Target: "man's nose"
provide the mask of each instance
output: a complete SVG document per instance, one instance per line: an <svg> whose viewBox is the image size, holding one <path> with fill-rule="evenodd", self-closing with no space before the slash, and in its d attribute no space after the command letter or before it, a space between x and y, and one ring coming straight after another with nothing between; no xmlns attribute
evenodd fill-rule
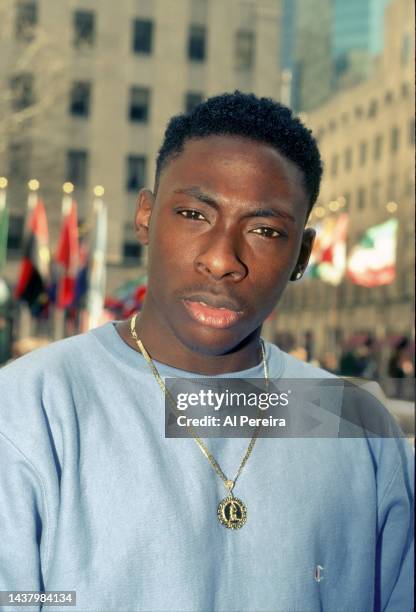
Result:
<svg viewBox="0 0 416 612"><path fill-rule="evenodd" d="M211 235L209 239L209 243L202 249L200 254L195 258L195 267L197 271L216 280L220 280L226 277L238 282L244 278L248 274L248 269L240 257L238 241L235 237L222 233L215 236Z"/></svg>

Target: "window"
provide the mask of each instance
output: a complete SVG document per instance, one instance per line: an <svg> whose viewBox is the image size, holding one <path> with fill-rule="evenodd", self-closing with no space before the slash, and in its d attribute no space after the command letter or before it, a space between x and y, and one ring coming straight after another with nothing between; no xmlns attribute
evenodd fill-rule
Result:
<svg viewBox="0 0 416 612"><path fill-rule="evenodd" d="M67 152L67 165L66 180L73 183L77 188L85 188L87 184L88 162L88 155L87 151L81 150L72 150Z"/></svg>
<svg viewBox="0 0 416 612"><path fill-rule="evenodd" d="M251 69L254 63L255 41L254 32L249 30L241 30L236 32L235 45L235 65L237 69Z"/></svg>
<svg viewBox="0 0 416 612"><path fill-rule="evenodd" d="M206 29L204 26L196 25L191 25L189 30L188 43L188 58L193 61L201 62L205 60L206 52Z"/></svg>
<svg viewBox="0 0 416 612"><path fill-rule="evenodd" d="M185 109L186 113L188 113L192 111L198 104L202 102L204 97L201 93L195 92L188 92L185 97Z"/></svg>
<svg viewBox="0 0 416 612"><path fill-rule="evenodd" d="M408 138L410 146L415 144L415 120L416 119L412 118L409 120L408 129Z"/></svg>
<svg viewBox="0 0 416 612"><path fill-rule="evenodd" d="M352 163L352 151L350 147L349 147L345 150L344 155L344 166L346 171L348 171L351 169Z"/></svg>
<svg viewBox="0 0 416 612"><path fill-rule="evenodd" d="M150 93L149 89L142 87L135 86L130 88L130 98L129 117L131 121L136 122L147 122L149 115Z"/></svg>
<svg viewBox="0 0 416 612"><path fill-rule="evenodd" d="M348 212L350 208L351 204L351 195L348 191L344 194L345 202L344 208L345 212Z"/></svg>
<svg viewBox="0 0 416 612"><path fill-rule="evenodd" d="M86 117L89 115L90 109L90 102L91 84L88 82L74 82L72 86L70 104L70 113L75 116Z"/></svg>
<svg viewBox="0 0 416 612"><path fill-rule="evenodd" d="M131 155L127 157L127 165L126 188L127 191L132 191L136 192L146 185L146 158L142 156L137 156Z"/></svg>
<svg viewBox="0 0 416 612"><path fill-rule="evenodd" d="M356 106L354 110L355 117L358 119L362 118L363 114L363 110L361 106Z"/></svg>
<svg viewBox="0 0 416 612"><path fill-rule="evenodd" d="M393 93L391 90L387 90L385 94L384 101L386 105L390 105L393 101Z"/></svg>
<svg viewBox="0 0 416 612"><path fill-rule="evenodd" d="M321 127L317 130L316 138L318 142L322 141L323 138L325 134L325 128Z"/></svg>
<svg viewBox="0 0 416 612"><path fill-rule="evenodd" d="M401 274L401 287L400 291L402 295L402 296L406 298L411 297L412 291L412 290L408 291L408 278L409 274L407 270L403 270ZM411 285L409 282L409 287L413 287L413 277L411 280Z"/></svg>
<svg viewBox="0 0 416 612"><path fill-rule="evenodd" d="M403 36L402 37L400 53L400 58L402 66L406 66L408 62L411 54L411 43L410 32L405 32Z"/></svg>
<svg viewBox="0 0 416 612"><path fill-rule="evenodd" d="M335 177L337 175L338 169L338 155L334 154L331 160L331 176Z"/></svg>
<svg viewBox="0 0 416 612"><path fill-rule="evenodd" d="M397 126L393 126L391 130L391 151L392 153L396 153L399 147L399 138L400 134L399 130Z"/></svg>
<svg viewBox="0 0 416 612"><path fill-rule="evenodd" d="M415 187L414 171L413 167L407 171L405 176L404 183L404 190L403 194L408 197L412 198L414 197ZM412 230L413 232L413 227Z"/></svg>
<svg viewBox="0 0 416 612"><path fill-rule="evenodd" d="M7 243L7 249L11 251L16 251L20 249L22 245L23 234L24 230L24 219L23 215L10 214L9 221Z"/></svg>
<svg viewBox="0 0 416 612"><path fill-rule="evenodd" d="M367 143L364 141L360 142L359 153L360 164L364 165L366 163L367 155Z"/></svg>
<svg viewBox="0 0 416 612"><path fill-rule="evenodd" d="M153 22L149 20L135 19L133 23L133 51L136 53L151 54L152 50L153 34Z"/></svg>
<svg viewBox="0 0 416 612"><path fill-rule="evenodd" d="M10 80L10 85L12 101L12 107L14 111L21 111L32 105L34 103L33 82L33 75L29 73L22 73L17 75Z"/></svg>
<svg viewBox="0 0 416 612"><path fill-rule="evenodd" d="M374 160L378 161L381 157L382 151L383 138L381 134L379 134L375 137L374 144Z"/></svg>
<svg viewBox="0 0 416 612"><path fill-rule="evenodd" d="M14 185L19 183L24 184L30 179L30 162L32 150L31 143L28 142L24 143L10 143L8 147L8 174Z"/></svg>
<svg viewBox="0 0 416 612"><path fill-rule="evenodd" d="M78 48L86 48L94 46L95 34L95 14L91 11L75 11L73 16L74 34L74 46Z"/></svg>
<svg viewBox="0 0 416 612"><path fill-rule="evenodd" d="M36 3L32 1L33 2L19 2L16 6L16 12L15 31L16 39L26 42L30 42L34 37L34 33L37 22L37 7Z"/></svg>
<svg viewBox="0 0 416 612"><path fill-rule="evenodd" d="M136 241L124 241L123 246L123 257L125 261L134 260L137 264L137 260L140 258L141 252L141 245Z"/></svg>
<svg viewBox="0 0 416 612"><path fill-rule="evenodd" d="M381 200L380 198L381 194L380 188L381 188L380 182L376 180L376 181L373 182L371 189L371 206L377 210L380 206Z"/></svg>
<svg viewBox="0 0 416 612"><path fill-rule="evenodd" d="M410 93L410 89L409 84L408 82L403 82L401 85L401 96L404 98L408 98Z"/></svg>
<svg viewBox="0 0 416 612"><path fill-rule="evenodd" d="M368 117L371 118L375 117L377 114L378 107L377 100L372 100L370 103L368 111Z"/></svg>
<svg viewBox="0 0 416 612"><path fill-rule="evenodd" d="M361 188L358 189L357 196L357 208L360 210L364 209L365 205L365 189L361 187Z"/></svg>
<svg viewBox="0 0 416 612"><path fill-rule="evenodd" d="M390 175L389 177L388 184L387 197L388 201L395 201L398 195L397 191L398 177L395 175Z"/></svg>
<svg viewBox="0 0 416 612"><path fill-rule="evenodd" d="M140 257L141 253L141 246L138 242L135 236L135 232L134 227L131 223L127 223L124 228L123 253L124 262L133 264L137 265L137 262Z"/></svg>

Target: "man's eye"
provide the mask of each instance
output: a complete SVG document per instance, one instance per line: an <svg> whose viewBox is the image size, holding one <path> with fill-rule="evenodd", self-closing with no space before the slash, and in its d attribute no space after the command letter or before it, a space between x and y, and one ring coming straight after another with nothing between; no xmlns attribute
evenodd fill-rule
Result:
<svg viewBox="0 0 416 612"><path fill-rule="evenodd" d="M274 238L279 236L283 236L283 234L279 231L273 228L269 227L262 227L254 229L253 228L252 232L260 235L267 238Z"/></svg>
<svg viewBox="0 0 416 612"><path fill-rule="evenodd" d="M205 217L199 212L195 210L181 210L183 211L178 211L180 215L188 219L197 220L205 220Z"/></svg>

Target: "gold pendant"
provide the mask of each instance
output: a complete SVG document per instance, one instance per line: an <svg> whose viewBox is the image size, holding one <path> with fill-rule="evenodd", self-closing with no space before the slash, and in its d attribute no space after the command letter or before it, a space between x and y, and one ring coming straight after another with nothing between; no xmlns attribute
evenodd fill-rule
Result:
<svg viewBox="0 0 416 612"><path fill-rule="evenodd" d="M221 524L230 529L239 529L244 525L247 519L247 510L245 505L241 500L230 495L219 503L217 513L218 518Z"/></svg>

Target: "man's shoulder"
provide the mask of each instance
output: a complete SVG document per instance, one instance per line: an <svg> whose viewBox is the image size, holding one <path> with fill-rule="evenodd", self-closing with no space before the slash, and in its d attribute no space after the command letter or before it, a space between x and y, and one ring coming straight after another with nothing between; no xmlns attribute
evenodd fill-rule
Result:
<svg viewBox="0 0 416 612"><path fill-rule="evenodd" d="M30 352L3 367L0 371L0 384L9 382L22 381L41 375L46 372L60 372L74 368L79 369L87 354L90 354L95 342L93 334L86 332L61 340L52 342L48 345Z"/></svg>
<svg viewBox="0 0 416 612"><path fill-rule="evenodd" d="M312 364L305 362L282 350L272 343L268 343L270 351L270 359L273 364L278 363L279 377L284 378L313 378L317 379L338 378L336 375Z"/></svg>

